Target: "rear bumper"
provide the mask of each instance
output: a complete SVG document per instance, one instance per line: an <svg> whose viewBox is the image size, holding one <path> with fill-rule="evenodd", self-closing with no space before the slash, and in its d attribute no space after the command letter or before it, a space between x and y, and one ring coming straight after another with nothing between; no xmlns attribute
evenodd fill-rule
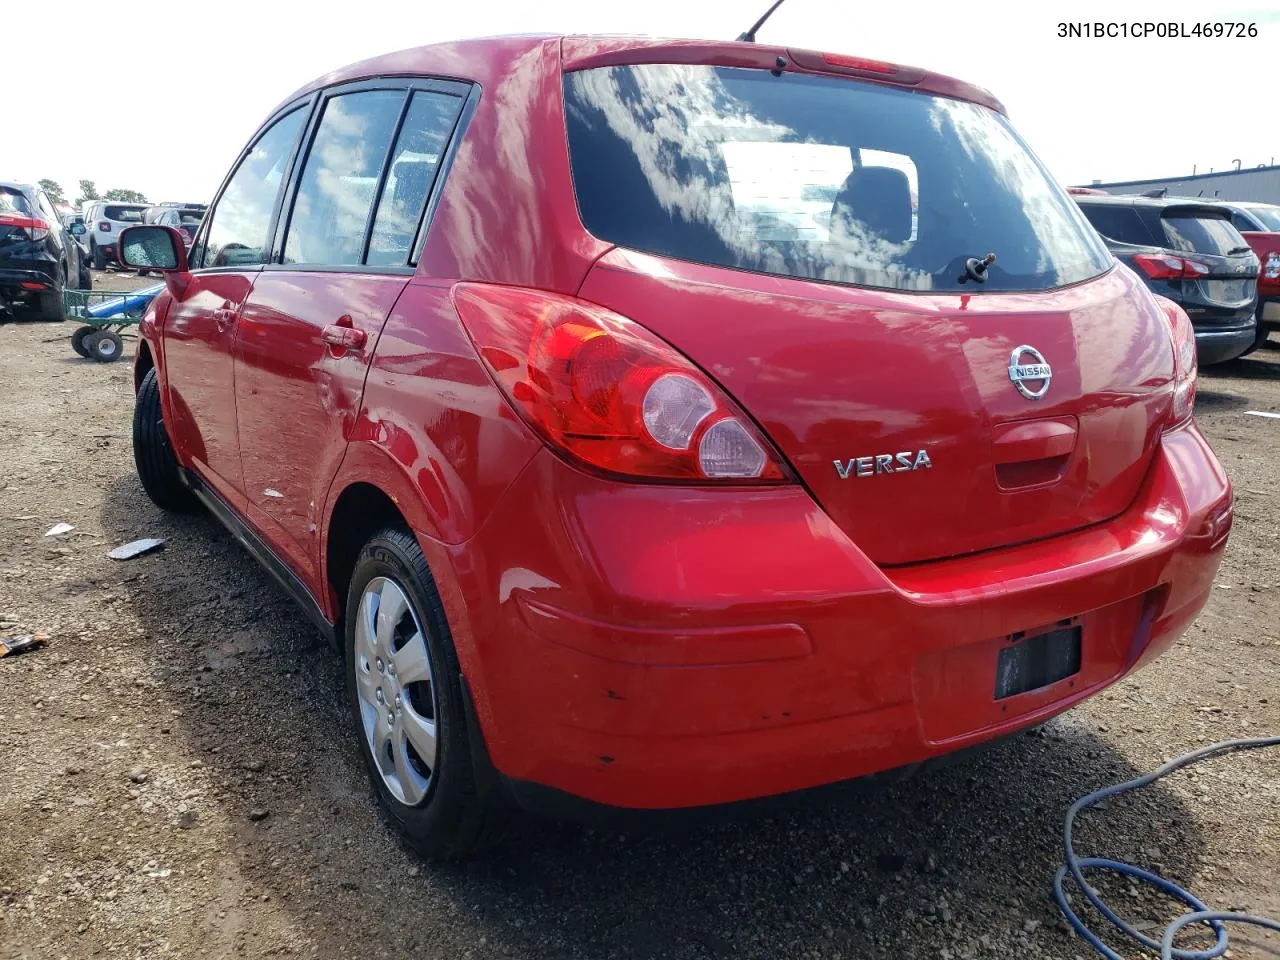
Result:
<svg viewBox="0 0 1280 960"><path fill-rule="evenodd" d="M799 488L724 491L619 484L583 475L544 451L534 458L473 542L448 546L419 535L437 579L492 763L525 794L569 795L607 806L636 809L684 808L776 795L915 764L1039 723L1107 686L1163 651L1200 611L1209 593L1231 523L1231 485L1194 424L1166 436L1137 500L1125 514L1106 524L1023 546L908 567L879 570ZM1084 632L1080 672L1049 686L1000 701L994 699L995 658L1012 633L1037 631L1076 617Z"/></svg>
<svg viewBox="0 0 1280 960"><path fill-rule="evenodd" d="M1254 346L1257 330L1256 325L1257 321L1251 317L1249 324L1224 330L1198 326L1195 330L1198 363L1205 366L1226 362L1236 358L1247 352Z"/></svg>
<svg viewBox="0 0 1280 960"><path fill-rule="evenodd" d="M59 274L58 265L51 261L25 260L16 262L8 260L0 265L0 305L27 301L44 291L56 288L56 284ZM41 289L31 289L23 284L41 284Z"/></svg>

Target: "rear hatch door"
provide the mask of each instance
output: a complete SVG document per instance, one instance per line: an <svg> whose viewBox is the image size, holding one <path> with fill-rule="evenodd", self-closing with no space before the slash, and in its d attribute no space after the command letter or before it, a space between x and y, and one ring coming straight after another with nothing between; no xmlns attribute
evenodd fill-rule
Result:
<svg viewBox="0 0 1280 960"><path fill-rule="evenodd" d="M1161 226L1169 248L1187 260L1198 273L1203 266L1204 274L1194 279L1183 279L1184 295L1195 292L1212 306L1249 312L1257 293L1258 261L1249 244L1230 221L1229 210L1207 205L1190 204L1165 207L1160 214Z"/></svg>
<svg viewBox="0 0 1280 960"><path fill-rule="evenodd" d="M0 186L0 268L27 269L33 254L32 232L35 216L30 203L23 193L13 188Z"/></svg>
<svg viewBox="0 0 1280 960"><path fill-rule="evenodd" d="M1172 366L1166 320L1137 278L1122 269L1055 295L914 295L860 291L796 280L777 280L616 250L596 263L581 295L631 317L668 340L720 382L759 423L827 513L875 563L890 565L937 559L1050 536L1112 518L1133 502L1168 415ZM1052 370L1044 396L1031 400L1017 389L1009 374L1013 352L1024 344L1035 348ZM1037 362L1029 352L1018 359L1025 365ZM1044 381L1029 381L1033 393Z"/></svg>
<svg viewBox="0 0 1280 960"><path fill-rule="evenodd" d="M583 223L592 234L619 247L594 264L578 294L642 323L700 365L754 417L828 514L874 562L886 565L915 563L1052 536L1114 517L1132 503L1153 456L1171 403L1172 354L1167 321L1144 285L1116 263L1073 202L1035 160L1001 114L978 104L849 79L697 65L655 64L587 69L565 75L566 113L575 196Z"/></svg>

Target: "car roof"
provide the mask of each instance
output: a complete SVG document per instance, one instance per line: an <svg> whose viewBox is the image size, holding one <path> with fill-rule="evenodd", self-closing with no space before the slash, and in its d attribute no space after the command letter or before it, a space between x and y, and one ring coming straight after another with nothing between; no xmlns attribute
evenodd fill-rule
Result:
<svg viewBox="0 0 1280 960"><path fill-rule="evenodd" d="M595 36L548 34L532 34L476 38L411 48L351 64L314 79L280 103L275 112L319 88L382 76L421 75L486 84L499 82L514 60L545 44L560 44L564 71L602 66L647 63L682 63L774 69L779 58L789 61L789 69L811 73L823 70L838 74L844 71L827 67L820 52L754 43L625 36ZM913 88L982 104L1004 114L1005 106L984 88L947 76L904 65L891 64L899 78L896 82L874 67L850 76L854 79ZM801 62L819 65L811 70L797 65Z"/></svg>
<svg viewBox="0 0 1280 960"><path fill-rule="evenodd" d="M1213 208L1215 202L1204 198L1182 197L1147 197L1135 195L1110 195L1106 196L1090 195L1077 195L1073 197L1079 205L1140 206L1160 208L1198 206Z"/></svg>
<svg viewBox="0 0 1280 960"><path fill-rule="evenodd" d="M34 185L20 182L8 181L0 181L0 187L6 188L12 190L17 190L26 193L34 193L36 189Z"/></svg>

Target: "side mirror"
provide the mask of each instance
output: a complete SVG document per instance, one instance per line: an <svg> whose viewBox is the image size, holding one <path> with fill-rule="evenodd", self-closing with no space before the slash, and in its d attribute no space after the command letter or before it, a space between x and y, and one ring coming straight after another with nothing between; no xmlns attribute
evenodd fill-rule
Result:
<svg viewBox="0 0 1280 960"><path fill-rule="evenodd" d="M85 225L81 221L70 225L68 231L72 236L79 237L85 235L87 231Z"/></svg>
<svg viewBox="0 0 1280 960"><path fill-rule="evenodd" d="M121 232L118 244L119 259L123 266L146 270L154 270L165 275L166 283L175 296L185 291L189 274L187 252L180 233L173 228L155 225L141 225L127 228Z"/></svg>

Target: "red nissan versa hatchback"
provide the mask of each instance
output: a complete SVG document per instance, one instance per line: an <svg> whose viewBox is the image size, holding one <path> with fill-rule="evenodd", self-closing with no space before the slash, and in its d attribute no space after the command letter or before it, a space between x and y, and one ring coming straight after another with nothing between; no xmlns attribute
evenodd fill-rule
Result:
<svg viewBox="0 0 1280 960"><path fill-rule="evenodd" d="M740 43L521 37L461 42L401 52L334 72L293 94L263 125L227 176L187 258L180 236L159 225L130 228L122 242L127 263L166 272L167 286L142 323L134 433L138 474L155 503L175 510L201 502L231 528L344 651L353 720L376 791L409 840L430 856L458 856L491 838L507 805L684 808L779 794L915 763L1045 721L1166 650L1204 605L1233 520L1231 486L1191 416L1197 363L1188 317L1114 261L1079 210L1017 137L998 102L983 90L917 69L837 55Z"/></svg>

